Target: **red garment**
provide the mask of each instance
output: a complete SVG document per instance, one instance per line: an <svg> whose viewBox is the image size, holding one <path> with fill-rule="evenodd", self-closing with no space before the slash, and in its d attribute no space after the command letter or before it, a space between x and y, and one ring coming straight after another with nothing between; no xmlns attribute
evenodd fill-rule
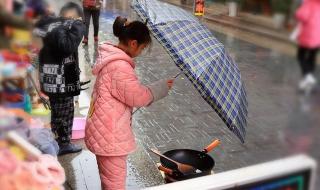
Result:
<svg viewBox="0 0 320 190"><path fill-rule="evenodd" d="M86 8L90 8L99 9L101 8L101 4L102 4L101 0L83 0L83 7Z"/></svg>
<svg viewBox="0 0 320 190"><path fill-rule="evenodd" d="M306 48L316 48L320 47L320 0L305 0L301 7L297 10L296 15L297 20L301 23L301 29L300 33L298 37L298 44Z"/></svg>

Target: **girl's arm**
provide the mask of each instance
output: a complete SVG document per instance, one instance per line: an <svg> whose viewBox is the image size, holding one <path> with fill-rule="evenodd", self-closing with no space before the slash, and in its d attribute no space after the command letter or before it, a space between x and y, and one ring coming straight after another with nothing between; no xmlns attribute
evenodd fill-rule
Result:
<svg viewBox="0 0 320 190"><path fill-rule="evenodd" d="M296 11L296 15L295 15L297 20L301 22L305 22L308 21L308 17L309 18L311 13L310 8L310 7L306 2L305 4L301 4L303 5Z"/></svg>
<svg viewBox="0 0 320 190"><path fill-rule="evenodd" d="M118 65L119 67L112 76L111 83L111 92L112 96L122 102L131 107L140 107L147 106L156 101L164 97L168 94L169 89L166 81L159 81L150 85L148 87L141 84L138 79L132 67L128 63L124 62L124 64Z"/></svg>

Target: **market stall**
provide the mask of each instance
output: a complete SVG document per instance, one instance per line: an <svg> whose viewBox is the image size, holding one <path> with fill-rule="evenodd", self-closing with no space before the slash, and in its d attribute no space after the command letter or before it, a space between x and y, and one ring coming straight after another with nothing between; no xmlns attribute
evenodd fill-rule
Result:
<svg viewBox="0 0 320 190"><path fill-rule="evenodd" d="M0 49L0 161L0 185L1 189L19 190L24 189L41 190L46 189L55 190L64 189L63 185L65 181L65 173L63 168L57 160L57 155L59 147L51 131L50 126L45 123L33 115L47 116L50 112L47 99L39 90L39 86L37 83L37 58L38 50L33 44L30 31L12 28L8 28L10 31L10 35L5 37L10 40L10 47L6 49Z"/></svg>

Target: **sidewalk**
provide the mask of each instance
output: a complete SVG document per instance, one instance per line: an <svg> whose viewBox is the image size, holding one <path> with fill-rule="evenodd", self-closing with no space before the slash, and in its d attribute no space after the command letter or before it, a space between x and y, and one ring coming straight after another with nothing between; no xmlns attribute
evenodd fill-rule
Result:
<svg viewBox="0 0 320 190"><path fill-rule="evenodd" d="M137 151L129 156L127 189L130 190L162 184L163 180L155 165L159 161L158 157L149 152L147 148L155 148L163 152L178 148L186 148L201 150L213 140L219 138L223 144L209 154L217 161L214 171L218 173L284 157L299 153L307 153L320 162L319 142L320 129L319 106L320 98L319 93L307 97L297 94L296 89L300 74L298 65L294 57L286 55L279 51L274 51L240 39L239 31L234 30L236 38L228 33L213 31L216 38L223 43L237 63L246 86L249 104L249 114L246 143L242 145L227 128L223 122L201 97L188 79L182 75L177 79L169 96L147 108L142 109L133 116L133 129L136 136L138 147ZM100 190L100 181L95 156L85 149L82 153L58 157L67 171L67 178L66 189ZM135 59L136 66L136 72L144 85L154 81L171 76L177 73L178 69L162 46L154 39L153 44L148 54ZM115 17L119 15L126 16L131 19L138 18L129 7L128 0L108 0L104 11L101 15L99 37L101 41L116 42L115 38L112 34L112 24ZM88 47L79 47L79 56L82 80L92 79L91 89L82 92L79 100L80 105L75 114L80 117L86 117L90 101L91 92L95 77L91 73L90 66L95 49L91 37ZM208 23L209 28L217 29L217 25ZM258 38L254 41L261 41L260 37L253 37L251 33L249 38ZM81 140L76 143L84 145Z"/></svg>

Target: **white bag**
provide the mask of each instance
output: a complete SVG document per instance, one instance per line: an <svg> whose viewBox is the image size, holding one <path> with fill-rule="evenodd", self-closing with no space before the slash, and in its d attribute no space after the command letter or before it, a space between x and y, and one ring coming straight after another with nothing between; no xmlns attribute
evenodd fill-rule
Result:
<svg viewBox="0 0 320 190"><path fill-rule="evenodd" d="M289 37L290 40L294 42L296 42L300 33L301 29L301 25L299 23L292 32Z"/></svg>

